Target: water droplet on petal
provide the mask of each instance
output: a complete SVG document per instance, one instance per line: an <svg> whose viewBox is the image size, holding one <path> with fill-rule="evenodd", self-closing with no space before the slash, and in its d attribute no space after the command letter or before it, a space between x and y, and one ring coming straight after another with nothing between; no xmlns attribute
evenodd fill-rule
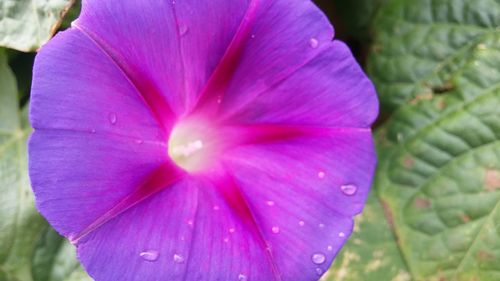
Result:
<svg viewBox="0 0 500 281"><path fill-rule="evenodd" d="M311 258L313 263L318 265L323 264L326 260L326 258L324 254L320 253L317 253L313 254Z"/></svg>
<svg viewBox="0 0 500 281"><path fill-rule="evenodd" d="M243 274L239 274L238 276L238 280L241 281L247 281L247 276Z"/></svg>
<svg viewBox="0 0 500 281"><path fill-rule="evenodd" d="M276 226L273 226L271 230L272 230L272 232L276 234L280 232L280 228Z"/></svg>
<svg viewBox="0 0 500 281"><path fill-rule="evenodd" d="M254 34L252 34L251 37L253 39L257 36Z"/></svg>
<svg viewBox="0 0 500 281"><path fill-rule="evenodd" d="M268 201L265 203L269 206L274 206L275 204L275 202L273 201Z"/></svg>
<svg viewBox="0 0 500 281"><path fill-rule="evenodd" d="M157 260L159 256L159 252L154 250L150 250L142 252L139 254L144 260L149 261L155 261Z"/></svg>
<svg viewBox="0 0 500 281"><path fill-rule="evenodd" d="M112 125L116 124L117 120L117 117L115 113L111 113L108 115L108 119L109 121Z"/></svg>
<svg viewBox="0 0 500 281"><path fill-rule="evenodd" d="M226 237L226 239L225 237L223 241L226 243L227 243L229 242L229 238Z"/></svg>
<svg viewBox="0 0 500 281"><path fill-rule="evenodd" d="M306 225L305 224L305 222L303 221L299 221L299 225L302 226Z"/></svg>
<svg viewBox="0 0 500 281"><path fill-rule="evenodd" d="M139 139L135 140L136 145L137 144L141 144L145 142L144 141Z"/></svg>
<svg viewBox="0 0 500 281"><path fill-rule="evenodd" d="M321 171L319 171L318 174L318 178L323 179L325 176L325 172Z"/></svg>
<svg viewBox="0 0 500 281"><path fill-rule="evenodd" d="M229 231L230 233L234 233L236 231L235 228L230 228Z"/></svg>
<svg viewBox="0 0 500 281"><path fill-rule="evenodd" d="M188 220L187 224L190 226L193 226L194 223L193 220Z"/></svg>
<svg viewBox="0 0 500 281"><path fill-rule="evenodd" d="M182 23L179 27L179 32L180 36L182 36L186 35L189 30L189 27L187 25L183 24Z"/></svg>
<svg viewBox="0 0 500 281"><path fill-rule="evenodd" d="M323 270L320 268L316 268L316 272L318 275L322 275L323 274Z"/></svg>
<svg viewBox="0 0 500 281"><path fill-rule="evenodd" d="M314 38L311 38L309 43L310 47L315 49L318 48L319 44L319 43L318 39Z"/></svg>
<svg viewBox="0 0 500 281"><path fill-rule="evenodd" d="M179 263L180 263L184 262L184 258L180 255L176 254L174 254L173 258L174 262Z"/></svg>
<svg viewBox="0 0 500 281"><path fill-rule="evenodd" d="M347 185L343 185L340 187L342 192L346 195L350 196L354 195L357 191L358 187L356 185L350 184L345 184Z"/></svg>
<svg viewBox="0 0 500 281"><path fill-rule="evenodd" d="M339 232L338 236L341 237L345 237L345 233L343 232Z"/></svg>
<svg viewBox="0 0 500 281"><path fill-rule="evenodd" d="M318 228L323 228L326 226L322 223L321 222L318 226L320 227Z"/></svg>
<svg viewBox="0 0 500 281"><path fill-rule="evenodd" d="M330 244L327 248L328 251L333 251L333 248Z"/></svg>
<svg viewBox="0 0 500 281"><path fill-rule="evenodd" d="M213 208L213 210L217 211L220 210L220 207L217 205L216 204Z"/></svg>
<svg viewBox="0 0 500 281"><path fill-rule="evenodd" d="M96 129L92 128L91 131L92 134L95 134L96 133Z"/></svg>

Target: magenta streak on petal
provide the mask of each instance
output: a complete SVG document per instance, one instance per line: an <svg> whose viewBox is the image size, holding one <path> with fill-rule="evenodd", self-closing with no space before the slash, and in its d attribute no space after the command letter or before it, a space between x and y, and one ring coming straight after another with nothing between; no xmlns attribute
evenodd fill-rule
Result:
<svg viewBox="0 0 500 281"><path fill-rule="evenodd" d="M275 124L258 124L254 125L240 125L234 130L238 131L239 139L235 144L240 145L247 144L279 141L301 137L308 136L323 136L337 133L350 132L369 132L372 130L368 128L340 128L326 127L304 126L294 126Z"/></svg>
<svg viewBox="0 0 500 281"><path fill-rule="evenodd" d="M267 91L277 86L302 68L310 63L326 50L328 50L329 46L325 45L320 47L316 53L312 56L300 64L288 71L284 73L277 78L275 82L258 92L253 93L253 95L250 99L243 102L232 108L227 112L221 114L220 119L222 120L229 119L232 115L240 110L256 99Z"/></svg>
<svg viewBox="0 0 500 281"><path fill-rule="evenodd" d="M235 70L239 63L239 59L243 52L245 44L250 38L250 33L256 14L258 5L261 0L252 0L249 4L247 11L238 29L225 54L199 96L192 111L200 112L201 111L207 111L212 114L216 113L225 91L226 90Z"/></svg>
<svg viewBox="0 0 500 281"><path fill-rule="evenodd" d="M71 243L76 244L83 238L106 223L149 197L167 188L181 179L186 174L171 162L162 165L146 179L146 181L133 192L111 209L96 220L82 231L76 235L69 237Z"/></svg>
<svg viewBox="0 0 500 281"><path fill-rule="evenodd" d="M203 162L202 169L196 169L197 173L202 174L212 174L210 166L218 162L224 154L243 145L285 141L305 137L314 137L329 136L336 134L358 132L370 132L370 128L358 128L324 127L300 125L270 124L235 125L222 123L216 124L212 127L202 122L200 126L188 126L184 131L189 132L199 132L203 139L203 154L199 154L198 160ZM172 136L176 136L179 134L173 133Z"/></svg>
<svg viewBox="0 0 500 281"><path fill-rule="evenodd" d="M165 131L168 133L174 124L176 117L170 106L162 96L160 90L154 85L151 82L144 74L136 79L134 79L128 66L122 62L127 60L114 51L113 47L108 45L107 43L92 32L84 27L73 22L73 27L80 31L92 41L103 53L107 55L110 59L125 75L125 76L137 90L141 98L151 110L157 120Z"/></svg>
<svg viewBox="0 0 500 281"><path fill-rule="evenodd" d="M228 205L241 220L242 223L248 227L250 233L255 236L258 242L263 248L267 256L268 261L274 276L274 280L278 281L282 281L281 275L278 269L269 244L266 240L260 227L256 220L248 203L241 192L241 189L233 177L227 173L225 168L221 168L222 171L217 171L222 174L213 175L210 178L217 187L222 196L226 201Z"/></svg>

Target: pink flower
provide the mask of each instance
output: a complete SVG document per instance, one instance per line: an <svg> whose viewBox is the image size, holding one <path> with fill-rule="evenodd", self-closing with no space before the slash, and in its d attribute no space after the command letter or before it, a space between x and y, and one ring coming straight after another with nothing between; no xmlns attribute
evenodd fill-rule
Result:
<svg viewBox="0 0 500 281"><path fill-rule="evenodd" d="M84 0L82 14L69 30L59 34L41 50L36 60L32 93L31 121L35 130L29 145L30 174L38 208L55 229L78 246L78 257L90 275L99 281L253 280L257 281L278 280L289 281L316 280L326 270L352 230L352 217L361 212L368 193L376 162L370 127L377 114L378 104L373 87L342 42L332 40L334 31L325 16L308 0L178 0L174 1L118 0Z"/></svg>

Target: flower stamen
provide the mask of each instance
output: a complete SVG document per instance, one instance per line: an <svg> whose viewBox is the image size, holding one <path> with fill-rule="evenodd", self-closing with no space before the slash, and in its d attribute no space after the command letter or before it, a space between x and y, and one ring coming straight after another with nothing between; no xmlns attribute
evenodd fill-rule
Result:
<svg viewBox="0 0 500 281"><path fill-rule="evenodd" d="M218 146L216 143L216 136L213 128L205 122L198 120L185 120L178 123L174 128L171 133L168 144L168 154L172 161L187 172L199 172L204 169L208 168L214 157Z"/></svg>

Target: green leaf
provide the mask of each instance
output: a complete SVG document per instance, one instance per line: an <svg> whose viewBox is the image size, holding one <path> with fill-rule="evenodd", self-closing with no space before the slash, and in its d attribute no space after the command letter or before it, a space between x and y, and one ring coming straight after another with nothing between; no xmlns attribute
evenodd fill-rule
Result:
<svg viewBox="0 0 500 281"><path fill-rule="evenodd" d="M420 0L416 1L404 0L389 0L379 10L373 27L376 37L368 63L368 72L376 84L380 97L381 103L385 111L392 111L399 106L416 99L446 90L451 73L467 61L472 49L477 47L479 42L497 32L500 26L500 0Z"/></svg>
<svg viewBox="0 0 500 281"><path fill-rule="evenodd" d="M83 270L80 266L76 258L75 248L66 240L57 234L54 230L49 228L48 230L39 241L34 253L32 260L32 274L34 281L88 281L92 280Z"/></svg>
<svg viewBox="0 0 500 281"><path fill-rule="evenodd" d="M371 36L370 32L372 22L377 10L382 3L387 2L387 0L348 0L350 1L342 0L333 0L337 15L341 18L350 35L359 40L364 41L369 40Z"/></svg>
<svg viewBox="0 0 500 281"><path fill-rule="evenodd" d="M7 63L5 52L0 47L0 110L0 132L2 132L2 136L8 135L9 136L13 134L13 132L20 128L20 119L18 113L19 110L16 95L17 97L17 84L14 75L9 67Z"/></svg>
<svg viewBox="0 0 500 281"><path fill-rule="evenodd" d="M8 66L4 52L0 48L0 102L0 237L0 281L57 281L61 280L72 281L69 277L74 274L76 261L73 246L49 246L55 243L41 243L45 240L54 238L47 238L48 225L35 209L33 194L30 187L27 170L27 138L32 130L27 119L27 108L20 110L18 103L16 82L13 74ZM41 261L40 254L44 257L54 256L50 263Z"/></svg>
<svg viewBox="0 0 500 281"><path fill-rule="evenodd" d="M397 246L395 238L392 233L389 224L384 217L384 212L373 192L369 198L362 214L356 218L354 232L335 260L331 269L323 276L322 280L327 281L358 281L362 280L405 281L409 281L410 276L403 259Z"/></svg>
<svg viewBox="0 0 500 281"><path fill-rule="evenodd" d="M81 10L81 0L75 0L74 4L71 7L67 12L63 19L62 23L61 24L60 29L64 30L70 27L72 22L76 19L77 19L80 14Z"/></svg>
<svg viewBox="0 0 500 281"><path fill-rule="evenodd" d="M18 83L18 97L22 104L26 103L29 98L31 88L33 64L35 59L36 53L26 53L18 51L11 49L6 49L6 53L10 67L14 74ZM15 109L15 107L12 108Z"/></svg>
<svg viewBox="0 0 500 281"><path fill-rule="evenodd" d="M0 46L11 48L27 52L34 51L50 39L50 38L57 30L63 18L65 13L73 4L74 0L5 0L0 2Z"/></svg>
<svg viewBox="0 0 500 281"><path fill-rule="evenodd" d="M3 51L0 55L0 79L2 87L0 89L0 189L0 236L0 270L9 275L15 276L20 280L28 280L29 258L39 232L46 227L45 223L35 210L32 193L29 184L27 173L27 162L26 141L30 132L30 128L19 109L17 95L17 89L15 78L7 64Z"/></svg>
<svg viewBox="0 0 500 281"><path fill-rule="evenodd" d="M371 69L382 100L389 106L399 106L385 125L378 132L379 165L375 185L379 198L386 208L388 218L392 221L398 244L413 280L493 281L500 280L500 70L500 31L496 26L500 18L500 1L486 0L469 1L447 0L408 1L394 0L382 9L386 14L379 14L379 43L384 42L384 47L372 56Z"/></svg>

